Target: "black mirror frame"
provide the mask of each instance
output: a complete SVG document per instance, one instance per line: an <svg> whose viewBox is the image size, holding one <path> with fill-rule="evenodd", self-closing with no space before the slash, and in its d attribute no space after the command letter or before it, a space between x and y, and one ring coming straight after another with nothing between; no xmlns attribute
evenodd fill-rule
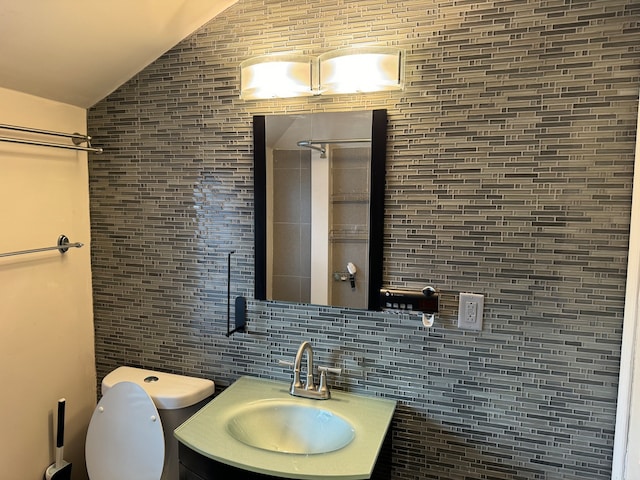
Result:
<svg viewBox="0 0 640 480"><path fill-rule="evenodd" d="M385 168L387 144L387 111L383 109L377 109L372 111L371 150L370 191L369 222L369 277L367 310L380 310L379 297L382 284L383 265ZM266 300L267 283L266 272L267 251L266 238L267 227L266 202L266 115L255 115L253 120L254 174L254 223L255 269L255 300Z"/></svg>

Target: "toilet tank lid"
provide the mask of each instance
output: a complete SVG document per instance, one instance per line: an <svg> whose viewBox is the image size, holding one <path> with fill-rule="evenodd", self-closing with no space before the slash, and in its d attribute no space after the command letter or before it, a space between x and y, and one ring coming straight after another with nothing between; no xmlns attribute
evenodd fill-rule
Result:
<svg viewBox="0 0 640 480"><path fill-rule="evenodd" d="M168 410L189 407L213 395L215 386L213 381L205 379L125 366L120 366L105 376L102 382L102 392L103 396L113 385L123 381L135 382L142 387L154 401L156 408Z"/></svg>

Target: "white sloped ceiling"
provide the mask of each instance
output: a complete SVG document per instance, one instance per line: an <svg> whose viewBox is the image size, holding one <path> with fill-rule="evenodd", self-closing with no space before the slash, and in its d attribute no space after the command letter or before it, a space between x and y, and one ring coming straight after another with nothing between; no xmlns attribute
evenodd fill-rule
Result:
<svg viewBox="0 0 640 480"><path fill-rule="evenodd" d="M81 107L88 108L104 98L148 65L232 4L238 0L0 0L0 87L6 88Z"/></svg>

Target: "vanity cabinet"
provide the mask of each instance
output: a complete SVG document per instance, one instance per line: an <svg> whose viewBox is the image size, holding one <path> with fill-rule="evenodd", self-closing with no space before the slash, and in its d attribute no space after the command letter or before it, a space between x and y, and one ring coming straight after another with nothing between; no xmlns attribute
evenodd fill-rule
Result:
<svg viewBox="0 0 640 480"><path fill-rule="evenodd" d="M282 477L277 477L248 471L230 466L209 458L194 451L183 444L179 443L179 480L278 480ZM391 476L391 435L388 433L370 479L375 480L390 480Z"/></svg>
<svg viewBox="0 0 640 480"><path fill-rule="evenodd" d="M243 470L227 465L204 456L181 444L179 446L179 480L270 480L278 478L275 477Z"/></svg>

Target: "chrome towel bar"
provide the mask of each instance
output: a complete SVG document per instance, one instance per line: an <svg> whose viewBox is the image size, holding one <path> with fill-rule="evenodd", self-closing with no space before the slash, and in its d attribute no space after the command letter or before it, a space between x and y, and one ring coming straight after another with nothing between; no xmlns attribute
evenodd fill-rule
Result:
<svg viewBox="0 0 640 480"><path fill-rule="evenodd" d="M99 154L103 153L103 149L98 147L92 147L90 142L92 137L78 133L71 133L73 134L17 126L0 124L0 130L8 130L50 136L69 138L72 140L73 145L60 144L40 141L6 137L0 137L0 142L7 142L41 146L68 149L91 152ZM81 144L86 142L87 146L81 146Z"/></svg>
<svg viewBox="0 0 640 480"><path fill-rule="evenodd" d="M0 253L0 257L6 257L27 254L35 253L53 250L58 250L62 254L66 253L70 248L80 248L85 244L77 242L75 243L70 243L68 238L64 235L60 235L56 246L46 247L26 250L11 252L4 253Z"/></svg>

